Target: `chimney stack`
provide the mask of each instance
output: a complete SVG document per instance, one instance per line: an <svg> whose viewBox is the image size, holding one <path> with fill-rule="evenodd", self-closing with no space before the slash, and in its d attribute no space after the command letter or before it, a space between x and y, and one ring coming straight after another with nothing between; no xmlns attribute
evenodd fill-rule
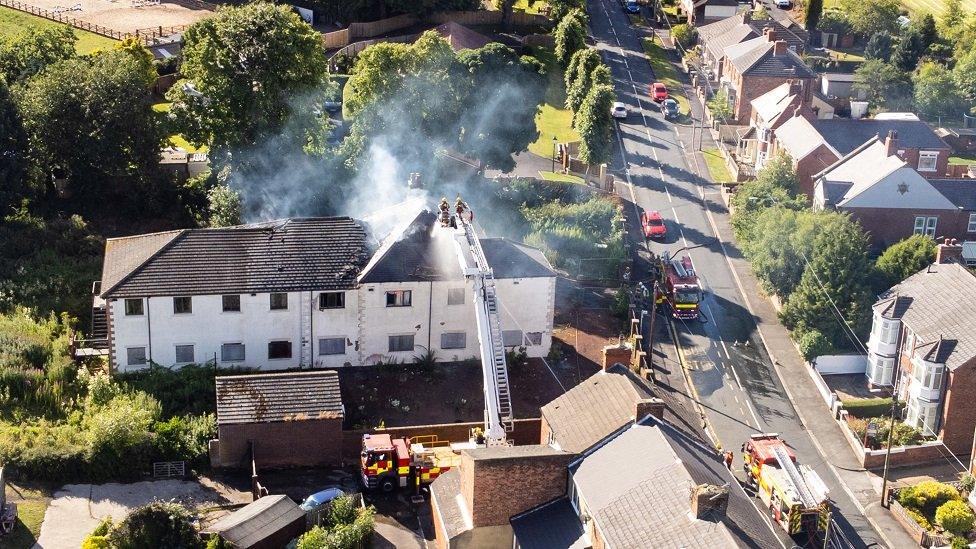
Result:
<svg viewBox="0 0 976 549"><path fill-rule="evenodd" d="M897 154L898 146L898 135L896 130L889 130L884 142L886 150L886 156L889 157L893 155Z"/></svg>
<svg viewBox="0 0 976 549"><path fill-rule="evenodd" d="M701 484L691 488L691 516L697 520L706 520L719 521L725 516L728 504L729 494L729 485L718 486L707 484Z"/></svg>
<svg viewBox="0 0 976 549"><path fill-rule="evenodd" d="M635 412L634 421L637 423L644 419L648 414L658 419L663 419L664 407L664 401L658 398L654 397L652 398L638 400L635 405Z"/></svg>
<svg viewBox="0 0 976 549"><path fill-rule="evenodd" d="M767 41L772 42L776 42L776 32L774 28L770 26L764 28L763 34Z"/></svg>
<svg viewBox="0 0 976 549"><path fill-rule="evenodd" d="M936 264L944 264L954 262L962 263L962 246L958 244L956 239L952 239L946 238L943 242L937 246Z"/></svg>
<svg viewBox="0 0 976 549"><path fill-rule="evenodd" d="M780 56L785 55L788 49L787 46L787 42L784 40L774 40L773 56ZM769 36L772 37L772 34Z"/></svg>
<svg viewBox="0 0 976 549"><path fill-rule="evenodd" d="M752 15L751 11L747 10L741 14L743 24L748 24L750 23L752 19Z"/></svg>
<svg viewBox="0 0 976 549"><path fill-rule="evenodd" d="M603 352L603 359L602 370L605 371L619 363L630 369L632 364L633 354L633 348L625 342L622 341L618 344L604 347Z"/></svg>
<svg viewBox="0 0 976 549"><path fill-rule="evenodd" d="M802 108L803 110L802 104L801 106L797 106L794 110L793 115L794 119L796 117L801 117L802 115Z"/></svg>

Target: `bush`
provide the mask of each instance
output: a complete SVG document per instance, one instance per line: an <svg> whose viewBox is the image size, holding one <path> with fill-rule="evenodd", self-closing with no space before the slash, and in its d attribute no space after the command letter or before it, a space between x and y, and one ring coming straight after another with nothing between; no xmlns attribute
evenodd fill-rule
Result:
<svg viewBox="0 0 976 549"><path fill-rule="evenodd" d="M958 536L954 536L951 540L950 549L969 549L969 542L967 538L962 537Z"/></svg>
<svg viewBox="0 0 976 549"><path fill-rule="evenodd" d="M935 522L944 529L949 532L958 536L965 536L973 529L975 517L973 512L967 503L961 500L950 500L938 507L935 514Z"/></svg>
<svg viewBox="0 0 976 549"><path fill-rule="evenodd" d="M110 517L103 520L84 540L80 549L109 549L110 546L108 540L107 535L113 525L112 520Z"/></svg>
<svg viewBox="0 0 976 549"><path fill-rule="evenodd" d="M927 531L934 531L934 528L928 519L923 516L917 511L913 509L905 507L906 514L920 526Z"/></svg>
<svg viewBox="0 0 976 549"><path fill-rule="evenodd" d="M354 549L360 547L364 541L370 536L374 529L374 522L375 510L372 506L365 508L356 508L352 499L348 495L334 501L329 517L327 526L316 526L298 538L296 549Z"/></svg>
<svg viewBox="0 0 976 549"><path fill-rule="evenodd" d="M151 547L164 547L176 549L189 549L203 547L203 544L197 535L192 523L192 516L188 510L179 504L168 502L154 502L134 510L123 521L109 531L108 540L112 549L141 549Z"/></svg>
<svg viewBox="0 0 976 549"><path fill-rule="evenodd" d="M797 342L800 348L800 352L804 359L809 362L822 355L828 354L833 350L833 346L819 330L813 329L802 334Z"/></svg>
<svg viewBox="0 0 976 549"><path fill-rule="evenodd" d="M844 408L852 416L858 418L871 418L885 415L891 412L892 398L874 398L872 399L851 399L842 401Z"/></svg>
<svg viewBox="0 0 976 549"><path fill-rule="evenodd" d="M157 422L153 427L156 459L167 461L185 460L199 464L204 462L208 454L209 441L217 435L216 419L214 414L205 414L201 416L175 416L165 421Z"/></svg>
<svg viewBox="0 0 976 549"><path fill-rule="evenodd" d="M216 413L216 397L214 389L214 378L218 375L234 375L254 373L255 369L239 368L221 368L217 370L206 364L193 364L184 366L178 369L172 369L153 364L148 368L134 372L118 374L114 379L121 388L142 391L156 398L162 405L162 415L166 417L189 414Z"/></svg>
<svg viewBox="0 0 976 549"><path fill-rule="evenodd" d="M698 35L697 29L687 24L677 24L672 29L672 37L682 48L686 50L692 46L696 42Z"/></svg>
<svg viewBox="0 0 976 549"><path fill-rule="evenodd" d="M859 440L863 440L865 436L866 427L869 421L875 421L878 426L878 433L876 439L879 447L884 447L887 443L891 422L890 417L880 417L858 418L852 415L848 420L848 424L857 436ZM892 438L893 447L917 444L925 439L920 431L898 420L895 424L895 428ZM885 412L890 413L890 408Z"/></svg>
<svg viewBox="0 0 976 549"><path fill-rule="evenodd" d="M934 517L937 509L947 502L954 501L961 501L961 496L956 488L947 484L935 481L924 481L902 490L898 493L898 501L903 506L917 511L926 517Z"/></svg>

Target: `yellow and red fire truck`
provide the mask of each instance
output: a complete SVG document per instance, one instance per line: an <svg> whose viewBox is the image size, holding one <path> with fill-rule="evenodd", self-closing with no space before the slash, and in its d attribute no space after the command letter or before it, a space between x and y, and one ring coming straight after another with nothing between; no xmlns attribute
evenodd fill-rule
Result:
<svg viewBox="0 0 976 549"><path fill-rule="evenodd" d="M393 437L388 434L364 434L362 442L361 465L362 480L365 487L369 489L379 488L384 492L389 492L402 487L429 484L441 474L459 464L461 449L478 447L476 442L454 443L439 440L436 435L429 435L410 437Z"/></svg>
<svg viewBox="0 0 976 549"><path fill-rule="evenodd" d="M817 473L807 466L796 463L796 455L776 433L752 435L748 441L742 445L743 467L747 481L770 511L771 519L791 535L805 533L809 535L827 529L831 511L827 488Z"/></svg>

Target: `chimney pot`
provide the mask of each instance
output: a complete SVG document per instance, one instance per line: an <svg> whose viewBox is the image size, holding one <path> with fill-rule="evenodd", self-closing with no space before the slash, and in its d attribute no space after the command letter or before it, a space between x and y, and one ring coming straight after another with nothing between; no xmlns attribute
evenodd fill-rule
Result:
<svg viewBox="0 0 976 549"><path fill-rule="evenodd" d="M886 156L890 157L897 153L898 141L898 136L897 131L890 129L885 139Z"/></svg>
<svg viewBox="0 0 976 549"><path fill-rule="evenodd" d="M956 243L956 239L945 238L943 243L937 246L936 264L945 264L955 262L962 263L962 246Z"/></svg>

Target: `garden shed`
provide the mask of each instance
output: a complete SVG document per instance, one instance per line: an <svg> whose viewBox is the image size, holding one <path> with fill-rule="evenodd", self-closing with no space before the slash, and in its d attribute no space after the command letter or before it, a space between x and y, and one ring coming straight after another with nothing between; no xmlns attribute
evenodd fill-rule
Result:
<svg viewBox="0 0 976 549"><path fill-rule="evenodd" d="M205 529L204 534L216 534L237 549L277 549L285 546L291 541L305 532L307 524L306 512L286 495L270 495L261 498L224 517Z"/></svg>

